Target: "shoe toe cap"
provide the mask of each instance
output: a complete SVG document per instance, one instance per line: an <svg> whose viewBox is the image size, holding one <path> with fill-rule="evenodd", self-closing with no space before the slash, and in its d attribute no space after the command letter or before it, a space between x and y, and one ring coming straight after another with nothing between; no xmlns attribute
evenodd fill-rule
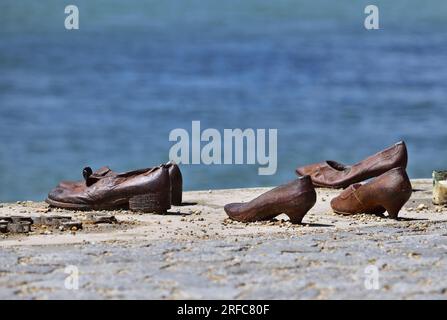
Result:
<svg viewBox="0 0 447 320"><path fill-rule="evenodd" d="M238 218L240 214L239 212L240 204L240 203L231 203L224 206L224 210L230 218L237 220L239 220Z"/></svg>
<svg viewBox="0 0 447 320"><path fill-rule="evenodd" d="M49 192L48 197L48 198L52 200L59 201L63 199L64 190L60 185Z"/></svg>
<svg viewBox="0 0 447 320"><path fill-rule="evenodd" d="M72 188L68 188L60 186L57 186L57 187L50 191L48 195L48 199L56 202L63 203L84 203L83 198L81 195L76 192L76 190L72 190Z"/></svg>

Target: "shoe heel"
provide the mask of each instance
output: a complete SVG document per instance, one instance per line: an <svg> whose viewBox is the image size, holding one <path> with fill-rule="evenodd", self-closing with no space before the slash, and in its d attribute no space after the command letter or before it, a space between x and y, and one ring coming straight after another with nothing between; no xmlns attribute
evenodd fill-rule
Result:
<svg viewBox="0 0 447 320"><path fill-rule="evenodd" d="M129 209L133 211L162 214L166 213L171 207L170 204L170 196L168 192L164 193L150 193L138 195L133 197L129 199Z"/></svg>
<svg viewBox="0 0 447 320"><path fill-rule="evenodd" d="M180 185L181 186L172 187L171 200L172 205L177 206L181 206L182 204L182 186Z"/></svg>
<svg viewBox="0 0 447 320"><path fill-rule="evenodd" d="M291 223L294 224L300 224L305 215L308 213L311 208L315 205L317 196L315 190L312 185L312 189L304 195L305 199L306 200L300 199L300 200L296 205L294 209L289 209L288 211L284 212L289 218Z"/></svg>
<svg viewBox="0 0 447 320"><path fill-rule="evenodd" d="M391 199L390 199L382 204L382 207L385 208L388 213L389 218L393 219L397 219L400 211L405 204L409 199L411 195L411 190L410 192L406 194L402 197Z"/></svg>
<svg viewBox="0 0 447 320"><path fill-rule="evenodd" d="M301 224L302 220L306 213L296 212L290 213L286 212L285 214L289 217L290 220L289 221L293 224Z"/></svg>
<svg viewBox="0 0 447 320"><path fill-rule="evenodd" d="M397 203L384 205L382 206L385 208L388 213L389 218L394 219L398 219L398 215L401 209L404 205L407 202L405 201L402 202L402 201Z"/></svg>
<svg viewBox="0 0 447 320"><path fill-rule="evenodd" d="M407 174L404 168L400 167L389 170L393 172L394 176L392 182L396 185L392 185L391 189L387 191L385 187L385 192L380 198L379 203L388 213L389 218L393 219L397 219L400 211L405 204L410 198L412 194L412 186Z"/></svg>

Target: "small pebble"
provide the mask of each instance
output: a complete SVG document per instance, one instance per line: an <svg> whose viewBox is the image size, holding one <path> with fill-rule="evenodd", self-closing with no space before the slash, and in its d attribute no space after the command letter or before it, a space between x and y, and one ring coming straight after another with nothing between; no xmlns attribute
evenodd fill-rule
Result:
<svg viewBox="0 0 447 320"><path fill-rule="evenodd" d="M417 210L421 210L428 209L428 207L424 204L419 204L417 208Z"/></svg>

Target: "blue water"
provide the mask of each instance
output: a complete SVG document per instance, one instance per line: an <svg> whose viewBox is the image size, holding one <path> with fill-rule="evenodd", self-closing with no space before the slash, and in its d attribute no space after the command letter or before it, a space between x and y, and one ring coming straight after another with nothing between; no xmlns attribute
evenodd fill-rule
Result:
<svg viewBox="0 0 447 320"><path fill-rule="evenodd" d="M0 201L40 199L61 179L80 179L82 167L108 165L119 172L166 162L171 144L167 137L173 128L191 129L191 121L200 119L202 128L278 128L278 172L272 176L258 176L258 165L182 166L186 190L281 184L294 178L294 168L298 165L329 159L353 163L403 138L407 143L410 157L408 171L412 178L429 177L433 169L447 168L447 1L397 1L374 1L380 8L380 30L368 31L363 28L364 8L370 1L293 0L157 1L69 1L80 9L80 29L72 32L64 29L64 3L59 1L1 0L0 6Z"/></svg>

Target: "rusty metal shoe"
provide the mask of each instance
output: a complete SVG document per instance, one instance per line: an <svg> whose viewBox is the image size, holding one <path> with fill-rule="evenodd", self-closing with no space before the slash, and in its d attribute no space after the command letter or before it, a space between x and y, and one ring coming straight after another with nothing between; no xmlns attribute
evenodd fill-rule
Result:
<svg viewBox="0 0 447 320"><path fill-rule="evenodd" d="M400 167L390 170L371 181L365 184L354 184L342 191L340 195L331 200L331 206L334 212L346 215L362 213L373 214L381 214L387 211L390 218L397 219L399 211L409 199L412 193L412 187L407 174L404 168Z"/></svg>
<svg viewBox="0 0 447 320"><path fill-rule="evenodd" d="M116 176L120 174L111 170L109 167L105 166L95 171L94 173L90 167L84 167L82 174L84 178L84 181L63 181L59 183L58 187L65 188L81 188L84 186L90 186L100 180L105 178L110 177ZM170 161L165 164L169 171L170 180L171 184L171 204L179 207L182 203L182 191L183 181L181 172L178 165L174 161ZM137 170L133 172L141 172L141 173L152 170L154 167Z"/></svg>
<svg viewBox="0 0 447 320"><path fill-rule="evenodd" d="M331 160L320 163L313 164L297 168L296 173L301 176L306 175L310 175L314 185L317 187L338 188L345 188L352 184L360 182L380 175L391 169L398 167L406 168L408 159L407 150L405 143L401 141L394 145L369 157L354 165L350 166Z"/></svg>
<svg viewBox="0 0 447 320"><path fill-rule="evenodd" d="M291 223L300 223L305 215L314 205L316 201L316 193L309 176L305 176L285 184L268 191L247 203L232 203L225 205L224 210L231 219L243 222L252 222L256 221L269 220L280 214L284 213L289 216Z"/></svg>
<svg viewBox="0 0 447 320"><path fill-rule="evenodd" d="M168 166L162 165L149 170L145 169L127 172L104 177L89 185L86 184L82 185L76 184L62 186L60 185L51 191L48 196L46 202L53 206L62 208L78 210L107 210L120 208L127 205L131 210L137 211L163 213L170 208L171 192L171 186Z"/></svg>

